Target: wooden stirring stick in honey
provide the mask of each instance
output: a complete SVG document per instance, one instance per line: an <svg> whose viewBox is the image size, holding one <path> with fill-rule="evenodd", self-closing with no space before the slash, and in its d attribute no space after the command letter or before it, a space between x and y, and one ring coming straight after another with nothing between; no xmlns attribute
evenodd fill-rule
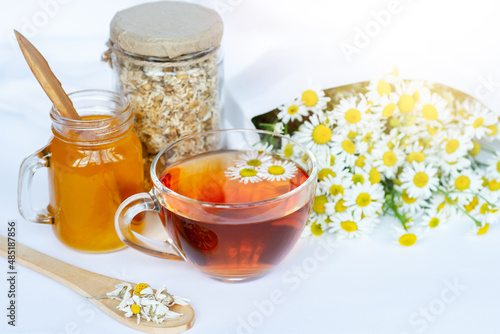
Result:
<svg viewBox="0 0 500 334"><path fill-rule="evenodd" d="M61 84L52 71L44 57L40 53L24 36L17 31L14 30L18 43L27 62L30 68L47 95L61 115L66 118L78 120L81 120L70 99L62 87Z"/></svg>

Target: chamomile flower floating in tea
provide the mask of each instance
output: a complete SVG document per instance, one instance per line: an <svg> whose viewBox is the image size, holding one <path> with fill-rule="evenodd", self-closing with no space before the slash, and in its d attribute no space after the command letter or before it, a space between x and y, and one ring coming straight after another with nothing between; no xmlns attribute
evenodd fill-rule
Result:
<svg viewBox="0 0 500 334"><path fill-rule="evenodd" d="M290 161L284 161L277 160L273 161L269 161L265 163L257 168L259 177L265 180L272 181L282 181L290 179L294 176L297 171L296 165Z"/></svg>
<svg viewBox="0 0 500 334"><path fill-rule="evenodd" d="M225 140L231 147L217 151L210 151L172 162L159 173L158 180L169 190L168 207L162 207L162 219L175 244L192 264L212 277L229 281L237 281L262 275L279 263L293 246L295 241L299 238L306 223L313 199L317 172L317 165L307 150L287 138L253 130L220 130L218 135L242 133L248 136L240 141ZM289 159L277 153L282 149L271 144L286 144L286 140L296 148L296 157ZM214 132L198 134L202 137L213 136ZM253 145L263 138L268 140L259 145ZM302 167L297 161L306 162ZM250 137L250 142L243 142Z"/></svg>
<svg viewBox="0 0 500 334"><path fill-rule="evenodd" d="M271 160L272 158L271 156L255 150L253 151L249 151L239 156L235 163L236 166L245 166L249 167L256 168L267 162Z"/></svg>
<svg viewBox="0 0 500 334"><path fill-rule="evenodd" d="M138 284L134 287L128 283L122 283L115 286L116 289L107 293L105 297L115 299L121 301L117 308L124 313L125 317L137 316L137 324L139 324L141 319L159 324L169 320L178 319L182 314L169 310L174 305L188 305L188 300L184 298L172 295L167 292L165 287L160 288L155 292L148 284L142 283Z"/></svg>
<svg viewBox="0 0 500 334"><path fill-rule="evenodd" d="M330 99L320 112L310 108L307 116L302 115L302 120L286 125L284 133L310 149L317 157L319 166L317 194L305 235L319 236L328 231L341 238L350 238L368 234L372 228L361 229L364 223L374 227L380 220L378 215L390 215L396 217L399 224L396 235L397 244L408 246L415 244L425 233L462 218L470 220L478 231L487 232L484 224L494 224L500 217L500 155L485 143L500 139L498 116L474 98L446 86L420 80L402 80L396 71L375 80L324 90L325 100ZM279 121L277 114L286 104L262 117L256 117L252 120L257 127L272 129L274 124L266 124L273 116ZM352 224L344 224L345 230L335 217L342 214L353 216ZM291 148L283 147L283 153L288 149L289 157L296 158ZM301 91L295 99L306 104Z"/></svg>
<svg viewBox="0 0 500 334"><path fill-rule="evenodd" d="M262 180L258 173L257 169L255 167L243 165L234 167L230 167L225 171L225 175L231 180L237 180L241 183L247 184L248 182L252 183L256 183Z"/></svg>

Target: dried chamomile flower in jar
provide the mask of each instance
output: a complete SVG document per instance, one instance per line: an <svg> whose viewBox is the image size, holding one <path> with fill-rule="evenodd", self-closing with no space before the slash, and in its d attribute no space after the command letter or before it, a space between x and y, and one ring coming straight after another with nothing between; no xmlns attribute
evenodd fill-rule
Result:
<svg viewBox="0 0 500 334"><path fill-rule="evenodd" d="M108 45L109 49L103 54L103 60L109 61L113 69L118 90L128 97L135 116L135 130L143 146L145 182L149 189L149 169L152 161L157 153L171 142L185 135L219 128L223 86L222 55L220 46L223 30L222 18L215 11L192 3L162 1L144 4L129 8L117 13L112 20Z"/></svg>

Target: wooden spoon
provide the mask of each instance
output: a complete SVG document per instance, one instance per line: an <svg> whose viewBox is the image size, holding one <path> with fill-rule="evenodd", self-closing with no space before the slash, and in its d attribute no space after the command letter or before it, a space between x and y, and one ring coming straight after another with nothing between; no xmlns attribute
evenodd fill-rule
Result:
<svg viewBox="0 0 500 334"><path fill-rule="evenodd" d="M63 284L84 297L97 297L106 295L107 292L113 291L116 284L123 283L123 281L102 275L79 268L56 259L16 242L16 262L29 268L45 275ZM87 299L92 303L116 320L132 328L146 333L169 334L181 333L191 328L194 323L194 311L190 305L174 305L170 309L183 315L178 319L165 321L161 324L156 324L142 319L138 326L136 317L126 318L123 312L115 308L119 304L119 300L107 299ZM0 235L0 255L7 258L8 246L8 239L4 236Z"/></svg>
<svg viewBox="0 0 500 334"><path fill-rule="evenodd" d="M27 62L34 75L56 108L63 117L76 120L81 120L81 118L76 111L70 99L63 89L61 84L52 71L44 57L40 53L24 36L17 31L14 30L18 43Z"/></svg>

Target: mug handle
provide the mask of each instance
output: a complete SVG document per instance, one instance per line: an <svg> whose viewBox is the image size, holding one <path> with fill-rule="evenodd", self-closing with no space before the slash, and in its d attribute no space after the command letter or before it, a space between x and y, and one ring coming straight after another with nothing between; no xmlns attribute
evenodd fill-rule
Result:
<svg viewBox="0 0 500 334"><path fill-rule="evenodd" d="M25 220L37 223L43 223L52 224L54 220L53 216L49 213L48 207L40 209L33 208L31 197L32 182L34 174L40 169L45 167L48 168L50 164L50 159L51 153L48 145L24 159L20 167L18 182L18 208L21 215Z"/></svg>
<svg viewBox="0 0 500 334"><path fill-rule="evenodd" d="M146 254L170 260L175 260L186 261L184 254L178 248L170 237L164 242L157 241L144 236L132 231L131 226L134 217L140 213L146 211L153 211L159 213L161 209L159 204L152 190L148 193L140 193L131 196L121 203L116 212L115 217L115 228L119 238L127 245Z"/></svg>

